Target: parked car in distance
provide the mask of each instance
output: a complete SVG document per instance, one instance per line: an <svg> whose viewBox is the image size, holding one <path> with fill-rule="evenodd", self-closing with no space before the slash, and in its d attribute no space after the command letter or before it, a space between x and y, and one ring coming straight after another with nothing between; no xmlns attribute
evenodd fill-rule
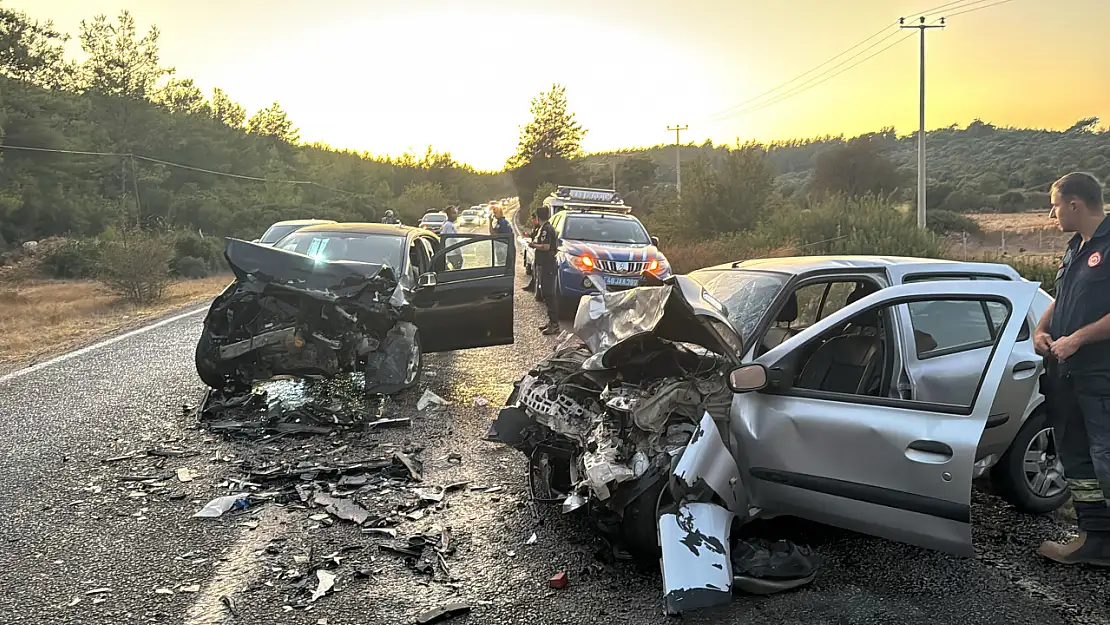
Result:
<svg viewBox="0 0 1110 625"><path fill-rule="evenodd" d="M423 216L419 224L419 227L435 233L439 233L447 219L446 213L442 211L430 211Z"/></svg>
<svg viewBox="0 0 1110 625"><path fill-rule="evenodd" d="M272 245L285 236L302 228L309 226L323 224L338 223L333 220L305 219L301 220L294 220L280 221L273 224L268 228L260 238L252 242L264 245Z"/></svg>
<svg viewBox="0 0 1110 625"><path fill-rule="evenodd" d="M461 212L458 219L458 226L475 227L479 227L485 225L487 222L487 218L485 214L478 209L468 209Z"/></svg>

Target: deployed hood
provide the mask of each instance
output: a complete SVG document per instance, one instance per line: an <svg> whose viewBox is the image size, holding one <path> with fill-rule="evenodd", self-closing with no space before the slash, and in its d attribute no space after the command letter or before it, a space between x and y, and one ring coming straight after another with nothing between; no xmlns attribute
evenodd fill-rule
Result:
<svg viewBox="0 0 1110 625"><path fill-rule="evenodd" d="M709 295L699 283L684 275L668 277L658 286L647 286L608 293L598 279L593 281L600 292L580 304L575 321L574 334L587 344L604 367L613 365L609 352L621 354L646 340L655 338L698 345L738 363L743 351L742 341L730 325L723 306Z"/></svg>
<svg viewBox="0 0 1110 625"><path fill-rule="evenodd" d="M389 265L348 261L333 261L319 260L306 255L236 239L228 238L224 256L237 279L242 282L255 281L330 301L342 299L356 298L368 290L378 294L393 294L399 285L393 270Z"/></svg>
<svg viewBox="0 0 1110 625"><path fill-rule="evenodd" d="M563 239L564 252L574 255L592 254L597 256L601 259L622 262L632 261L637 262L646 262L654 258L658 258L662 256L654 245L646 244L640 245L609 243L594 243Z"/></svg>

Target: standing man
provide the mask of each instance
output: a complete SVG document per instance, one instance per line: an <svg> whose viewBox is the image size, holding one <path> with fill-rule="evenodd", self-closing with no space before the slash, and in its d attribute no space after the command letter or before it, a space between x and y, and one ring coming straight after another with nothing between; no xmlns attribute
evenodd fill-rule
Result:
<svg viewBox="0 0 1110 625"><path fill-rule="evenodd" d="M454 222L457 217L457 207L453 205L447 207L445 211L447 219L441 227L440 236L445 248L459 242L459 238L451 236L457 234L457 228ZM446 259L448 268L452 270L463 268L463 258L461 249L457 249L447 254Z"/></svg>
<svg viewBox="0 0 1110 625"><path fill-rule="evenodd" d="M543 301L541 290L537 288L539 278L534 259L533 260L533 267L529 282L523 288L524 291L534 292L536 301ZM534 242L538 236L539 228L539 223L534 214L530 220L530 226L531 238Z"/></svg>
<svg viewBox="0 0 1110 625"><path fill-rule="evenodd" d="M1097 179L1087 173L1069 173L1054 183L1051 189L1052 212L1064 232L1075 232L1062 259L1056 282L1056 299L1039 322L1035 335L1035 347L1045 360L1049 388L1046 393L1050 402L1050 422L1054 427L1056 445L1075 507L1079 531L1078 538L1067 543L1046 541L1037 550L1040 555L1061 564L1083 564L1110 567L1110 464L1110 281L1110 222L1106 218L1101 187Z"/></svg>
<svg viewBox="0 0 1110 625"><path fill-rule="evenodd" d="M396 218L392 210L387 210L382 220L382 224L393 224L395 225L400 224L400 220Z"/></svg>
<svg viewBox="0 0 1110 625"><path fill-rule="evenodd" d="M490 222L489 227L489 231L490 235L498 236L499 235L511 237L513 232L512 227L508 220L505 218L503 209L498 205L492 209L493 218ZM508 242L504 241L494 241L495 266L502 266L506 263L507 256Z"/></svg>
<svg viewBox="0 0 1110 625"><path fill-rule="evenodd" d="M548 324L540 328L543 335L552 335L559 334L561 330L557 313L557 298L555 284L556 269L555 262L555 252L557 245L557 234L549 222L549 207L540 205L536 210L536 216L539 222L539 229L533 240L528 244L535 250L534 273L538 274L538 284L542 285L541 289L548 314Z"/></svg>

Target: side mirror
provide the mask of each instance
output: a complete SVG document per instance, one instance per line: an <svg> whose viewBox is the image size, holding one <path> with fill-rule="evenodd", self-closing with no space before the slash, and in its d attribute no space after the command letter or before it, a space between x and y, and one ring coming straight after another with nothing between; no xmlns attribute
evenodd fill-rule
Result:
<svg viewBox="0 0 1110 625"><path fill-rule="evenodd" d="M659 238L656 236L651 236L650 239L652 243L653 246L658 247L660 244Z"/></svg>
<svg viewBox="0 0 1110 625"><path fill-rule="evenodd" d="M767 386L768 382L768 371L762 364L752 363L743 365L731 371L728 377L728 386L734 392L743 393L761 390Z"/></svg>
<svg viewBox="0 0 1110 625"><path fill-rule="evenodd" d="M438 284L437 275L432 272L428 272L419 276L418 281L418 286L421 288L433 288Z"/></svg>

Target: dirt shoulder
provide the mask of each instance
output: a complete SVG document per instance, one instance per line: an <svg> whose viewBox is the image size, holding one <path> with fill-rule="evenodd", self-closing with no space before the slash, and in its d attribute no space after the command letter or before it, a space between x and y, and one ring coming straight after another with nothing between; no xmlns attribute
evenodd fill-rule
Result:
<svg viewBox="0 0 1110 625"><path fill-rule="evenodd" d="M204 304L220 292L231 279L230 275L220 275L196 280L184 280L171 284L163 300L153 305L141 306L123 302L99 283L88 281L50 280L17 283L0 283L0 374L23 367L84 346L111 335L139 327L159 318Z"/></svg>

